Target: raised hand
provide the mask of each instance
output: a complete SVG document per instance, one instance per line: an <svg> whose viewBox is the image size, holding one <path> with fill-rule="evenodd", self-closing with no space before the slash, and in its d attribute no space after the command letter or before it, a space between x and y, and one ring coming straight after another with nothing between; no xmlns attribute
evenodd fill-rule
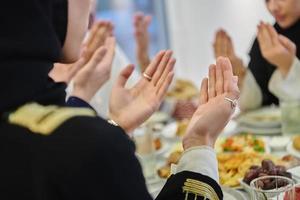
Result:
<svg viewBox="0 0 300 200"><path fill-rule="evenodd" d="M232 68L231 64L228 58L218 57L216 65L211 65L209 69L209 79L206 78L202 81L200 93L200 103L189 124L185 135L183 139L183 145L184 149L204 145L214 147L215 142L217 138L221 132L228 122L233 112L234 112L237 100L239 97L239 90L237 84L237 77L233 75Z"/></svg>
<svg viewBox="0 0 300 200"><path fill-rule="evenodd" d="M125 89L125 84L135 68L131 65L125 68L121 73L113 88L110 101L110 112L109 114L110 118L120 125L127 133L131 132L149 118L159 107L165 96L167 90L174 76L174 71L173 71L176 60L172 56L172 51L162 51L154 58L145 71L145 72L137 84L130 89Z"/></svg>
<svg viewBox="0 0 300 200"><path fill-rule="evenodd" d="M70 83L70 82L81 69L90 61L95 63L95 58L99 57L99 51L97 54L96 51L98 49L104 45L107 38L112 36L113 34L113 26L111 22L107 21L99 21L94 24L88 36L84 42L83 42L82 46L80 59L76 62L72 64L68 64L58 63L55 64L53 69L50 71L49 76L56 82L64 82L68 84ZM91 59L95 53L94 59L91 60Z"/></svg>
<svg viewBox="0 0 300 200"><path fill-rule="evenodd" d="M239 84L242 84L243 81L246 73L246 69L243 64L242 60L237 56L236 56L233 43L230 36L229 36L225 30L222 29L218 30L215 36L215 40L213 44L215 57L216 59L219 57L228 57L232 65L233 70L233 74L239 77Z"/></svg>
<svg viewBox="0 0 300 200"><path fill-rule="evenodd" d="M86 58L82 56L81 57L76 63L70 64L55 63L53 69L50 71L49 76L50 77L56 82L64 82L68 85L73 78L78 72L84 66L86 62Z"/></svg>
<svg viewBox="0 0 300 200"><path fill-rule="evenodd" d="M236 59L237 57L235 54L234 47L232 41L230 37L226 32L225 30L221 29L219 30L218 30L215 36L215 40L213 45L214 49L215 58L217 58L221 56L226 57L227 57L231 60Z"/></svg>
<svg viewBox="0 0 300 200"><path fill-rule="evenodd" d="M274 28L274 27L269 24L261 22L258 26L258 40L261 52L264 58L269 62L275 66L276 66L283 76L286 76L288 73L295 57L296 57L296 45L291 41L283 35L279 35Z"/></svg>
<svg viewBox="0 0 300 200"><path fill-rule="evenodd" d="M88 63L81 69L73 79L74 83L73 91L70 95L78 97L88 102L91 100L96 93L103 85L105 83L109 80L111 72L112 64L114 56L116 42L114 37L110 37L106 39L104 46L100 47L93 55L90 59Z"/></svg>
<svg viewBox="0 0 300 200"><path fill-rule="evenodd" d="M112 23L108 21L98 21L100 22L96 22L92 27L89 33L89 34L85 40L82 45L82 49L86 49L86 56L88 60L93 56L93 54L99 47L103 46L107 38L113 36L113 33L114 27Z"/></svg>
<svg viewBox="0 0 300 200"><path fill-rule="evenodd" d="M148 15L147 16L140 12L135 14L134 19L134 32L136 43L136 56L137 60L142 72L144 72L150 62L149 53L149 48L150 38L148 30L150 24L152 20L152 17Z"/></svg>

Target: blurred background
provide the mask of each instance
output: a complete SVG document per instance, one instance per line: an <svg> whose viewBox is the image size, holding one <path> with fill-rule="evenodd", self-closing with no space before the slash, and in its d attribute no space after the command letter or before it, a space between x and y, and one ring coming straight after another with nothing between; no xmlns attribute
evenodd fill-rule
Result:
<svg viewBox="0 0 300 200"><path fill-rule="evenodd" d="M153 20L150 28L151 40L151 47L150 52L151 56L161 49L171 48L175 53L177 60L176 73L177 77L187 78L199 84L201 80L207 73L207 69L210 63L214 62L212 44L215 32L220 28L224 28L232 37L235 47L236 52L244 61L246 65L248 61L247 54L254 39L256 32L256 27L260 20L273 23L273 19L266 9L264 0L190 0L186 1L182 0L99 0L97 18L110 19L116 25L116 36L119 44L129 58L131 62L135 63L133 27L132 19L135 12L140 11L153 16Z"/></svg>

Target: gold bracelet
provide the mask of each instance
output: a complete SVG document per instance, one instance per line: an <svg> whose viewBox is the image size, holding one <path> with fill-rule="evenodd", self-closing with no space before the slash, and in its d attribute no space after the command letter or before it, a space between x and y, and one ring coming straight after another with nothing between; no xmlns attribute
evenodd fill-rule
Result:
<svg viewBox="0 0 300 200"><path fill-rule="evenodd" d="M108 119L107 122L112 125L115 126L119 126L119 124L117 124L114 120L110 119Z"/></svg>

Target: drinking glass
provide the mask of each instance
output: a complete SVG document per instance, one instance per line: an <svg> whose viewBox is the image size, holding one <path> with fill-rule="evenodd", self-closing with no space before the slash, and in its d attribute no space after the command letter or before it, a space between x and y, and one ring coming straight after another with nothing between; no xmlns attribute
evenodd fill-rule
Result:
<svg viewBox="0 0 300 200"><path fill-rule="evenodd" d="M300 134L300 101L284 101L280 103L281 110L282 126L282 133L285 135L291 135Z"/></svg>
<svg viewBox="0 0 300 200"><path fill-rule="evenodd" d="M250 185L252 192L252 200L294 200L294 181L291 179L286 177L280 176L264 176L255 179L251 181Z"/></svg>

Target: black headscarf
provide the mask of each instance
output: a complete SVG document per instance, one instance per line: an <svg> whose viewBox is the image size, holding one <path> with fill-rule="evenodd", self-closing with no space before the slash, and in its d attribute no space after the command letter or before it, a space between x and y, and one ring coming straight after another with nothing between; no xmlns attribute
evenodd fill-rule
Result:
<svg viewBox="0 0 300 200"><path fill-rule="evenodd" d="M2 1L0 8L0 24L1 28L0 35L0 90L1 94L0 103L0 113L11 110L27 102L34 101L44 104L63 104L65 100L65 85L56 83L48 77L48 72L53 68L53 63L59 61L62 54L61 50L65 39L67 26L67 14L68 9L67 0L20 0L16 1Z"/></svg>
<svg viewBox="0 0 300 200"><path fill-rule="evenodd" d="M250 52L250 60L249 67L262 91L263 97L263 105L269 105L274 104L278 105L279 101L277 97L276 97L269 91L268 87L269 81L272 75L276 68L276 67L263 58L259 46L257 38L254 42L254 43ZM277 23L274 26L274 27L278 33L283 35L287 37L292 41L294 42L297 47L297 57L300 58L300 20L298 20L294 25L286 29L282 29Z"/></svg>

